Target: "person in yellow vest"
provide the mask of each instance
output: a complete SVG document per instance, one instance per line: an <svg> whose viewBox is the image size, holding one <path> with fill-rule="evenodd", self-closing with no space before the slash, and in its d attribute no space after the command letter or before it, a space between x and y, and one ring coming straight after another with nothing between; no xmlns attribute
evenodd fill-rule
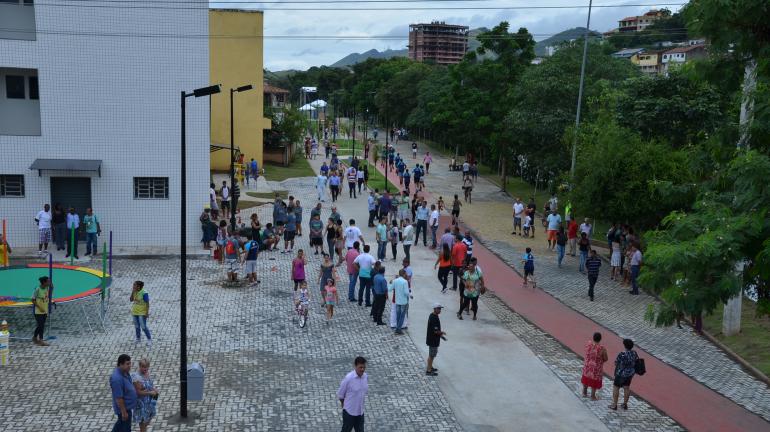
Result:
<svg viewBox="0 0 770 432"><path fill-rule="evenodd" d="M45 323L46 321L49 309L50 281L46 275L39 278L40 285L34 291L32 297L32 301L34 308L34 314L36 319L37 325L33 335L33 343L43 346L47 346L50 345L43 340Z"/></svg>
<svg viewBox="0 0 770 432"><path fill-rule="evenodd" d="M136 335L135 344L138 345L141 341L141 332L143 331L147 340L147 348L151 347L151 334L149 329L147 326L147 321L149 314L150 303L148 294L144 288L144 282L135 280L130 298L132 304L131 313L133 318Z"/></svg>
<svg viewBox="0 0 770 432"><path fill-rule="evenodd" d="M11 252L12 252L11 248L2 234L0 234L0 266L8 266Z"/></svg>

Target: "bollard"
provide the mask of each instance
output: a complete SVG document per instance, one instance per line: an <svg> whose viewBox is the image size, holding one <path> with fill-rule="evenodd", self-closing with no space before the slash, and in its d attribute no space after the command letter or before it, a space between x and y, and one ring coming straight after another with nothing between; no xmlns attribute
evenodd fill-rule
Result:
<svg viewBox="0 0 770 432"><path fill-rule="evenodd" d="M9 343L10 335L8 329L8 324L4 319L0 325L0 366L4 366L8 364L10 359L9 354Z"/></svg>

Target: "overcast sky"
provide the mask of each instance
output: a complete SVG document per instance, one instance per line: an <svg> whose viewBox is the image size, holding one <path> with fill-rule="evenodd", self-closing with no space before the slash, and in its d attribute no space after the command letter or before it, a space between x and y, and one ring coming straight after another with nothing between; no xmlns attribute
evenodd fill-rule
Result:
<svg viewBox="0 0 770 432"><path fill-rule="evenodd" d="M502 21L509 21L512 31L524 26L539 40L569 28L586 25L587 9L464 9L449 9L460 7L510 7L587 5L589 1L561 0L406 1L397 3L392 0L376 3L303 3L314 0L273 0L269 3L244 3L240 0L233 7L264 10L265 27L264 62L266 68L272 71L290 69L304 70L312 66L329 65L353 52L363 52L372 49L402 49L407 46L408 24L438 20L448 23L466 25L471 28L492 27ZM664 3L642 0L595 0L594 6L640 4L657 6L633 6L593 8L590 28L599 31L607 31L617 26L617 21L623 17L641 14L652 8L660 8L660 4L684 3L684 0L674 0ZM386 40L368 39L362 40L276 39L269 36L300 36L372 37L381 36L403 36L403 40ZM421 7L436 10L303 10L299 11L269 10L273 8L335 8L391 9ZM224 3L216 2L213 7L225 7ZM663 6L675 11L681 6Z"/></svg>

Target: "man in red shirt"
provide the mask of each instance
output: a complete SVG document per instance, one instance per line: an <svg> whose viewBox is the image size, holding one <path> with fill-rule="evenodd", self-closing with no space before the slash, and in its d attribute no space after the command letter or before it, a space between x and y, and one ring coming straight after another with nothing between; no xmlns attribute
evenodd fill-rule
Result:
<svg viewBox="0 0 770 432"><path fill-rule="evenodd" d="M578 225L573 216L574 215L570 215L570 220L568 226L568 230L567 234L569 245L569 254L574 257L576 254L576 249L577 237Z"/></svg>
<svg viewBox="0 0 770 432"><path fill-rule="evenodd" d="M458 274L461 279L464 268L464 264L467 253L467 247L463 242L463 237L457 234L455 243L452 248L451 253L451 269L453 276L453 283L452 290L457 290ZM462 292L460 298L462 299Z"/></svg>

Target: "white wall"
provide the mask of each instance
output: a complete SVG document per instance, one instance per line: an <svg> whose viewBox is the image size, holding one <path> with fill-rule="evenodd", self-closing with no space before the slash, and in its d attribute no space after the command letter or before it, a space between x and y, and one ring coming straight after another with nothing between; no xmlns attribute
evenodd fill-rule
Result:
<svg viewBox="0 0 770 432"><path fill-rule="evenodd" d="M115 230L115 243L122 246L179 245L179 224L180 92L208 85L208 37L149 38L54 34L49 32L203 35L208 34L208 12L204 1L186 1L186 5L200 8L176 9L55 7L36 4L37 41L0 40L0 67L36 69L39 77L41 136L0 136L0 174L25 174L26 198L0 198L0 217L9 220L9 239L12 246L30 246L38 243L32 217L50 198L50 173L41 175L28 169L36 158L102 159L101 178L94 173L92 179L92 205L101 218L103 230ZM209 176L209 139L208 100L189 98L187 116L188 180L188 244L195 245L200 238L198 216L207 199ZM169 177L170 200L133 200L133 176Z"/></svg>

